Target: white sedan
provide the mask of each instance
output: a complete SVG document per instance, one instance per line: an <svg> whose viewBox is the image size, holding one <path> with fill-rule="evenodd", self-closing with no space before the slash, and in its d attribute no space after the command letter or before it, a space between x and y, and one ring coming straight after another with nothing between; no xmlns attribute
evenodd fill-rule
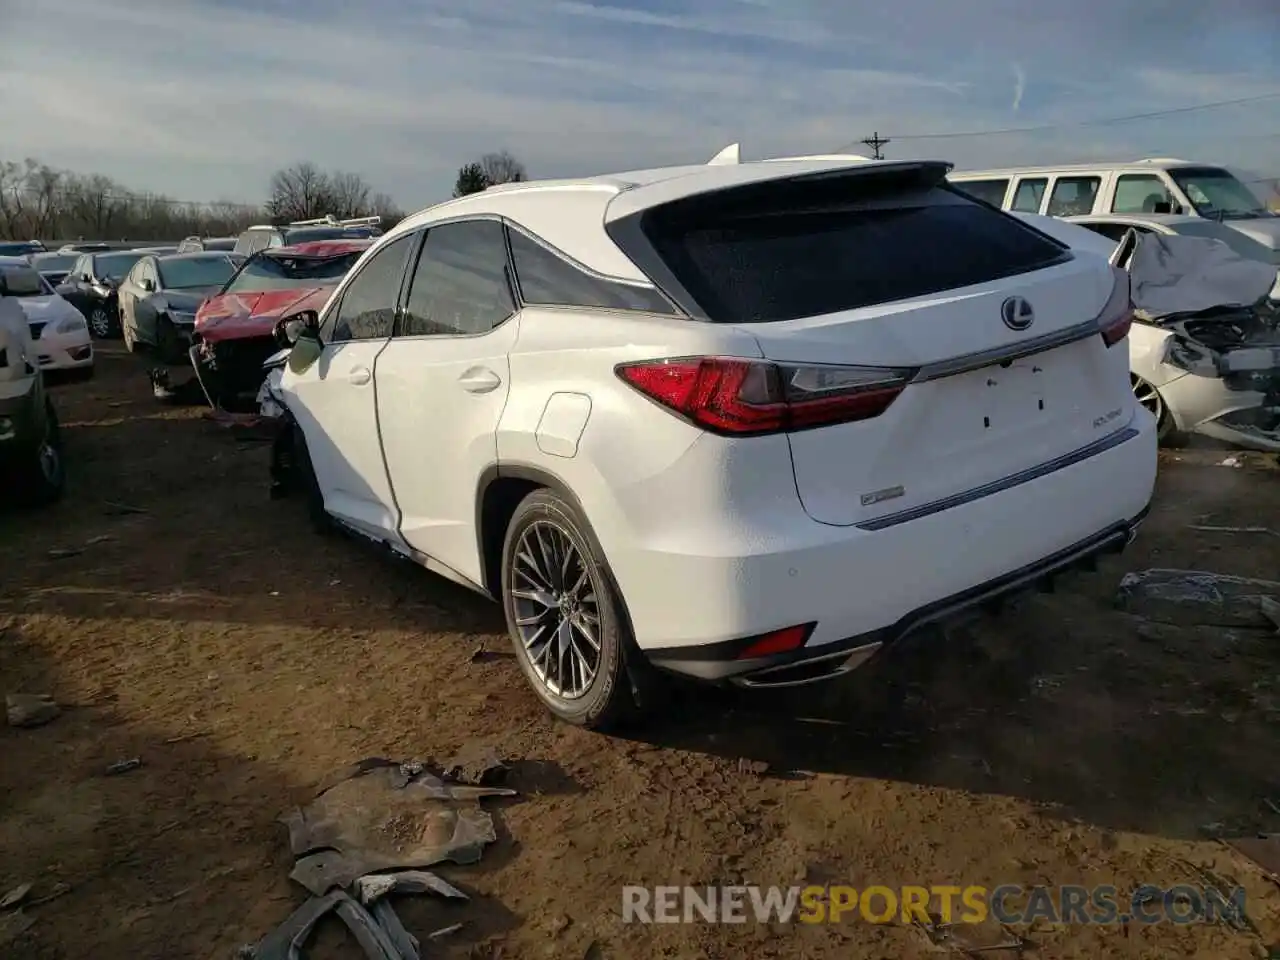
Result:
<svg viewBox="0 0 1280 960"><path fill-rule="evenodd" d="M74 306L57 294L33 266L23 258L0 257L0 274L6 295L17 299L26 315L41 370L62 373L73 379L87 379L92 376L94 365L94 350L87 325L83 316Z"/></svg>
<svg viewBox="0 0 1280 960"><path fill-rule="evenodd" d="M1207 219L1155 214L1073 217L1062 221L1023 213L1018 216L1075 247L1113 257L1119 243L1132 229L1141 247L1122 256L1133 278L1135 302L1140 312L1129 336L1131 381L1138 400L1156 416L1162 441L1171 444L1193 433L1259 451L1280 452L1280 336L1264 313L1251 306L1269 295L1273 310L1280 309L1280 282L1272 251L1238 231Z"/></svg>

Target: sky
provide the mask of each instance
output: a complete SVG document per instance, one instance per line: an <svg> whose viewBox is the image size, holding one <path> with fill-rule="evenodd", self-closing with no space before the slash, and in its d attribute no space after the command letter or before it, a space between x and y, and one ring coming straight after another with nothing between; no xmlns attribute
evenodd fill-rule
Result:
<svg viewBox="0 0 1280 960"><path fill-rule="evenodd" d="M855 142L876 132L890 139L885 157L947 159L962 169L1164 155L1231 165L1258 176L1280 176L1280 0L758 0L115 0L0 0L0 159L36 158L53 166L107 174L129 187L192 200L261 201L272 171L300 160L358 173L410 211L448 197L459 166L487 151L510 150L537 177L577 176L708 159L727 144L740 142L743 159L867 148ZM1269 100L1130 122L1084 125L1090 121L1273 94ZM958 135L1029 127L1053 129L998 134Z"/></svg>

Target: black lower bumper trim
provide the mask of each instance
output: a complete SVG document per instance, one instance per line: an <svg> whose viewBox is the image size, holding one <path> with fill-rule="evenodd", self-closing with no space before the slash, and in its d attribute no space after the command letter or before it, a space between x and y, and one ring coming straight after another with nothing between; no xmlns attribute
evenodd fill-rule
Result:
<svg viewBox="0 0 1280 960"><path fill-rule="evenodd" d="M969 613L995 607L1017 594L1050 588L1058 575L1081 569L1093 569L1099 556L1121 552L1133 538L1137 527L1149 512L1149 505L1131 520L1121 522L1037 562L913 611L887 627L841 640L760 658L735 659L752 640L735 640L712 644L651 649L645 652L652 665L668 671L707 681L736 681L748 685L763 686L819 680L843 672L847 661L897 642L921 629L954 621ZM818 662L829 666L829 671L817 667Z"/></svg>

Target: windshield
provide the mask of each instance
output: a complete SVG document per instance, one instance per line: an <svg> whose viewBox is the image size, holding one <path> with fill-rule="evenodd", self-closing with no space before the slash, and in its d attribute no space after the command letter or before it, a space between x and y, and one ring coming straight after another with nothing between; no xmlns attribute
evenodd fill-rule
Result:
<svg viewBox="0 0 1280 960"><path fill-rule="evenodd" d="M336 284L351 268L364 251L353 251L342 256L326 258L302 257L285 257L272 254L258 255L247 261L239 274L223 289L222 293L250 293Z"/></svg>
<svg viewBox="0 0 1280 960"><path fill-rule="evenodd" d="M101 279L120 280L145 253L139 251L98 256L94 258L94 267L96 275Z"/></svg>
<svg viewBox="0 0 1280 960"><path fill-rule="evenodd" d="M381 233L374 228L366 227L318 227L310 228L291 229L286 231L285 240L286 245L322 240L343 239L365 239L375 237Z"/></svg>
<svg viewBox="0 0 1280 960"><path fill-rule="evenodd" d="M1200 216L1218 219L1237 219L1273 216L1247 186L1225 169L1206 167L1202 168L1173 168L1168 171L1170 175L1187 196Z"/></svg>
<svg viewBox="0 0 1280 960"><path fill-rule="evenodd" d="M20 298L45 296L54 293L47 283L33 267L25 265L2 265L0 269L5 281L5 291L8 296Z"/></svg>
<svg viewBox="0 0 1280 960"><path fill-rule="evenodd" d="M33 266L41 272L68 272L78 259L78 255L72 254L40 254L33 257L31 261Z"/></svg>
<svg viewBox="0 0 1280 960"><path fill-rule="evenodd" d="M188 289L221 286L229 279L235 271L236 263L226 256L204 256L161 259L159 263L161 286L167 289Z"/></svg>

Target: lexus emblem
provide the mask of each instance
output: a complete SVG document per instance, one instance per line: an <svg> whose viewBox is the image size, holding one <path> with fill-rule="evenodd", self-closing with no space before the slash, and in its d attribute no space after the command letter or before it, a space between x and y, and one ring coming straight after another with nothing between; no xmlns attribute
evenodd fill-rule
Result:
<svg viewBox="0 0 1280 960"><path fill-rule="evenodd" d="M1010 297L1004 301L1001 307L1001 316L1005 325L1012 330L1020 332L1026 330L1034 323L1035 315L1034 310L1029 301L1021 297Z"/></svg>

